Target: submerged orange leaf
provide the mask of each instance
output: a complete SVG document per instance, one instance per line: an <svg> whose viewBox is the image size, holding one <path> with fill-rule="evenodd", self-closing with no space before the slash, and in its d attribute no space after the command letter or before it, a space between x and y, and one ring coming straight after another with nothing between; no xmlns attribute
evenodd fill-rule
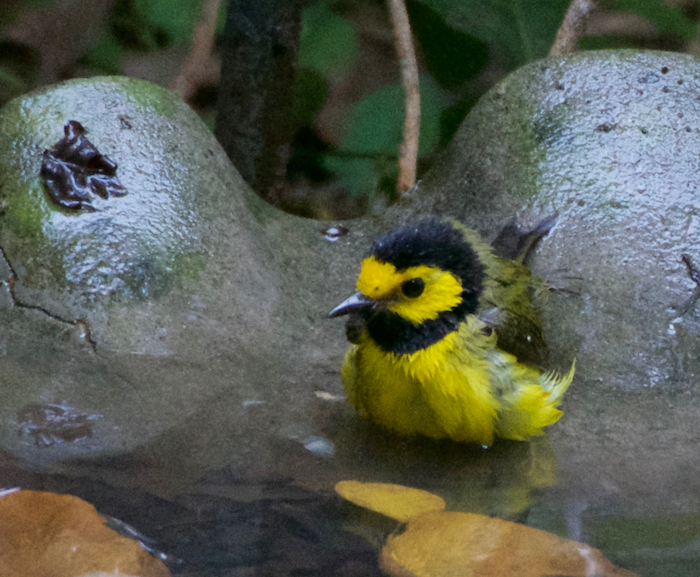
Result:
<svg viewBox="0 0 700 577"><path fill-rule="evenodd" d="M584 544L562 538L544 531L482 515L456 512L431 512L409 520L402 531L390 536L381 553L381 567L387 574L397 577L499 577L503 576L536 577L563 575L570 577L638 577L634 574L615 566L603 556L599 550Z"/></svg>
<svg viewBox="0 0 700 577"><path fill-rule="evenodd" d="M335 489L340 496L354 504L382 514L401 522L430 511L443 511L446 505L444 500L438 496L423 490L398 485L382 483L365 483L358 481L341 481L336 484Z"/></svg>
<svg viewBox="0 0 700 577"><path fill-rule="evenodd" d="M74 496L24 490L0 496L0 564L2 577L69 577L103 571L110 573L138 575L142 577L169 577L170 573L163 563L145 551L137 541L123 537L105 526L105 521L98 513L94 506Z"/></svg>

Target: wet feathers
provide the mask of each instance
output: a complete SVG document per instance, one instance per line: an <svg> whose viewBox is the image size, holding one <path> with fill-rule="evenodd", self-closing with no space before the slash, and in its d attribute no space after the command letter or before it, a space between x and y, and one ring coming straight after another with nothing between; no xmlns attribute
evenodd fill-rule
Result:
<svg viewBox="0 0 700 577"><path fill-rule="evenodd" d="M380 425L404 435L420 435L490 445L496 436L520 441L543 433L543 428L556 422L563 415L558 406L572 379L574 367L565 375L542 371L534 366L542 360L545 348L537 310L545 286L523 265L519 254L515 259L500 258L475 232L450 219L428 219L390 232L379 238L362 264L357 283L357 293L331 311L331 316L349 315L348 337L351 341L340 372L350 404L360 413Z"/></svg>

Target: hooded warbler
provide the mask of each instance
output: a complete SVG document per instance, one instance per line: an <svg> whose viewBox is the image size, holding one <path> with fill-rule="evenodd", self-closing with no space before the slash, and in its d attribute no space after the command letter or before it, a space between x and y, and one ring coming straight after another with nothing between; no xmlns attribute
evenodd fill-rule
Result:
<svg viewBox="0 0 700 577"><path fill-rule="evenodd" d="M556 422L562 414L558 407L574 376L574 365L564 376L537 368L544 345L537 311L539 295L547 290L543 282L532 274L522 261L534 242L548 232L556 219L556 214L525 234L511 222L490 246L476 232L451 219L428 219L391 231L379 238L361 265L355 293L332 310L329 317L348 315L347 334L351 342L340 371L349 402L356 410L378 424L404 435L418 435L490 446L496 436L520 441L543 433L543 428Z"/></svg>

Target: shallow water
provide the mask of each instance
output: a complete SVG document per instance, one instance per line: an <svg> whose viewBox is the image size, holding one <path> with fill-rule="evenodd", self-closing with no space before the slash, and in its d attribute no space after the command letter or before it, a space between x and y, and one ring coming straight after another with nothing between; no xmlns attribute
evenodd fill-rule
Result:
<svg viewBox="0 0 700 577"><path fill-rule="evenodd" d="M227 464L219 454L204 468L197 448L208 441L194 433L198 425L203 431L218 418L214 404L190 419L185 430L172 431L176 448L160 442L121 456L66 460L39 471L6 454L0 460L0 485L76 494L94 504L101 513L115 519L112 526L127 524L148 538L147 546L163 553L173 575L203 576L286 575L380 575L376 554L383 539L395 524L362 514L333 494L334 482L345 479L391 482L425 489L445 497L448 510L475 511L516 521L599 547L611 561L644 577L696 575L700 552L700 479L694 416L697 412L687 398L672 400L649 391L633 395L613 394L601 398L578 383L565 403L566 415L543 436L527 443L499 442L489 449L452 443L398 438L354 416L335 396L320 397L318 436L306 437L276 433L267 438L267 454L241 462L240 454ZM231 436L224 426L218 440L239 447L251 441ZM261 436L269 423L261 420ZM90 442L79 437L73 443Z"/></svg>

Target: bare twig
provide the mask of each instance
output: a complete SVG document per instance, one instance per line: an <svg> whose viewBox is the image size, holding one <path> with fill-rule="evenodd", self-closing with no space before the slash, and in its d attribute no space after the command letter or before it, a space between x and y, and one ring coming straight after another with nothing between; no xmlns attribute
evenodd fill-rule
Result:
<svg viewBox="0 0 700 577"><path fill-rule="evenodd" d="M397 188L399 196L415 185L420 126L420 99L418 69L408 16L404 0L387 0L394 30L396 41L397 52L401 68L402 81L405 94L405 113L403 133L403 140L400 151L398 184Z"/></svg>
<svg viewBox="0 0 700 577"><path fill-rule="evenodd" d="M578 40L583 33L587 18L597 7L595 0L572 0L549 53L550 56L562 56L576 52L578 48Z"/></svg>
<svg viewBox="0 0 700 577"><path fill-rule="evenodd" d="M207 84L213 84L217 82L219 77L219 65L212 56L215 40L217 21L221 0L205 0L202 6L202 16L194 31L191 50L187 58L183 64L173 84L173 90L185 101L189 101L195 94L200 86Z"/></svg>

